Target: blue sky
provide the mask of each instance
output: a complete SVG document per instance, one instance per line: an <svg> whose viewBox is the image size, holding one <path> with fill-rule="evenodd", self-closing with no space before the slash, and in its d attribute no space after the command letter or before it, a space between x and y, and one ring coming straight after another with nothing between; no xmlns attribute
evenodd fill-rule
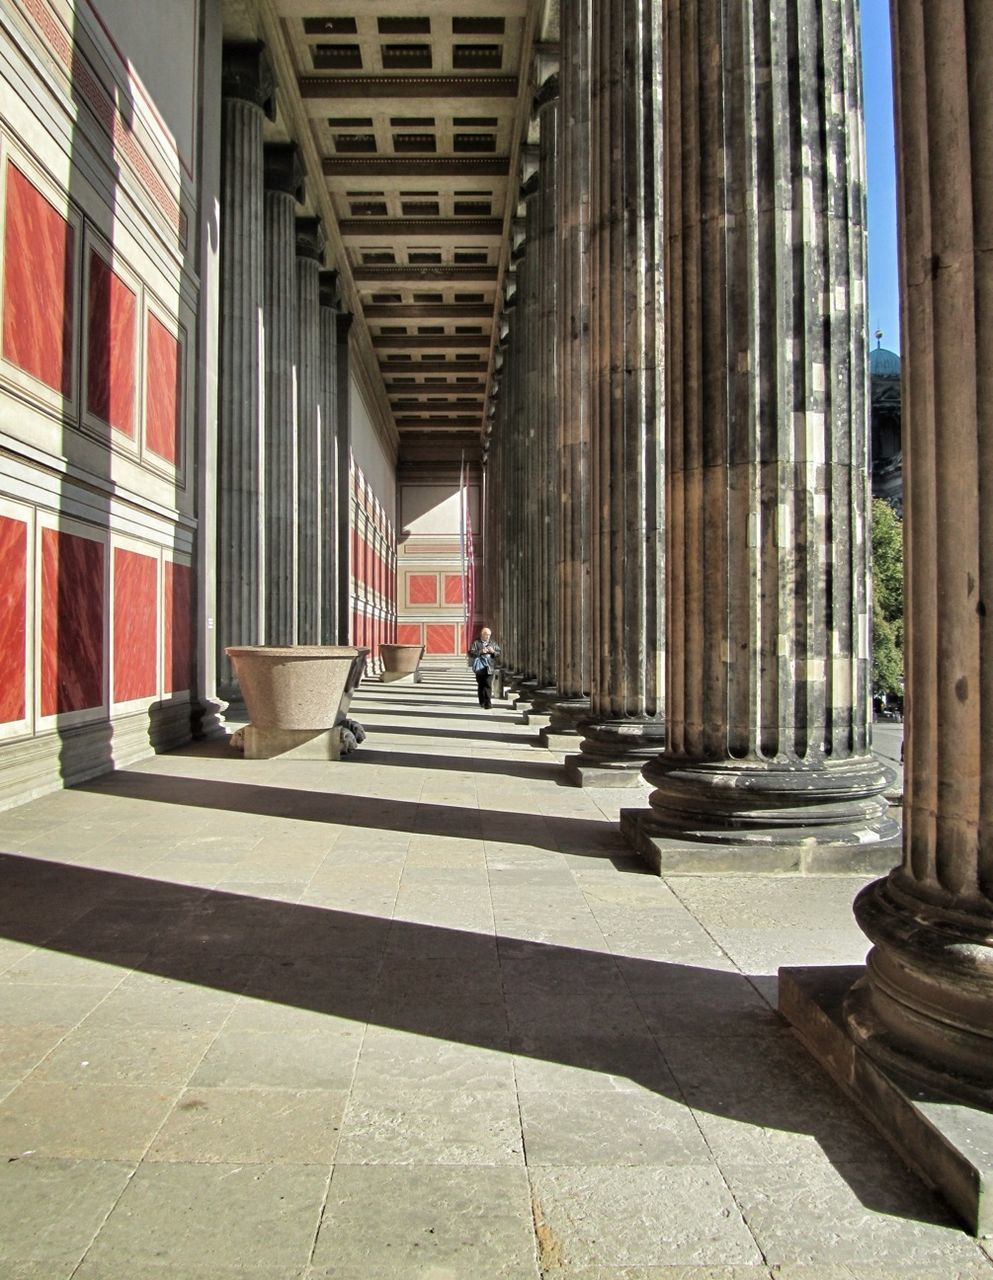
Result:
<svg viewBox="0 0 993 1280"><path fill-rule="evenodd" d="M869 325L871 346L877 345L873 334L878 328L883 330L882 346L900 351L899 298L896 233L896 212L892 77L889 0L862 0L863 65L868 181Z"/></svg>

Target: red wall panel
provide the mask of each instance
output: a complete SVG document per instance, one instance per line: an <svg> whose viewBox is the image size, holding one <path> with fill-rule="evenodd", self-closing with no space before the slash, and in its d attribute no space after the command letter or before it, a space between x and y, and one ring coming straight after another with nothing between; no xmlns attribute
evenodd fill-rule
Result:
<svg viewBox="0 0 993 1280"><path fill-rule="evenodd" d="M165 565L164 592L164 688L166 693L175 693L192 688L192 571L189 566L167 561Z"/></svg>
<svg viewBox="0 0 993 1280"><path fill-rule="evenodd" d="M459 604L463 603L463 581L461 575L444 574L444 600L446 604Z"/></svg>
<svg viewBox="0 0 993 1280"><path fill-rule="evenodd" d="M135 346L137 315L136 296L97 252L91 251L89 259L89 280L87 306L87 408L92 413L129 437L134 437L135 373Z"/></svg>
<svg viewBox="0 0 993 1280"><path fill-rule="evenodd" d="M456 650L456 627L452 624L431 624L426 625L426 654L454 654Z"/></svg>
<svg viewBox="0 0 993 1280"><path fill-rule="evenodd" d="M408 573L407 578L408 605L438 604L438 582L436 574L424 574Z"/></svg>
<svg viewBox="0 0 993 1280"><path fill-rule="evenodd" d="M157 684L158 587L156 560L150 556L115 547L114 554L114 673L113 678L114 700L120 702L157 696Z"/></svg>
<svg viewBox="0 0 993 1280"><path fill-rule="evenodd" d="M149 448L161 457L174 464L178 462L179 450L181 391L180 382L181 372L180 345L177 339L151 312L148 317L146 363L146 440Z"/></svg>
<svg viewBox="0 0 993 1280"><path fill-rule="evenodd" d="M72 380L73 312L73 283L75 251L75 230L14 164L8 162L7 169L2 347L5 358L60 393L69 397Z"/></svg>
<svg viewBox="0 0 993 1280"><path fill-rule="evenodd" d="M42 598L41 713L47 715L98 707L103 703L104 609L104 549L101 543L59 530L43 529L42 534Z"/></svg>
<svg viewBox="0 0 993 1280"><path fill-rule="evenodd" d="M26 713L25 690L25 673L27 526L25 522L7 517L0 517L0 722L7 723L24 720Z"/></svg>
<svg viewBox="0 0 993 1280"><path fill-rule="evenodd" d="M408 623L398 623L396 628L397 638L397 643L402 644L423 644L423 639L421 625Z"/></svg>

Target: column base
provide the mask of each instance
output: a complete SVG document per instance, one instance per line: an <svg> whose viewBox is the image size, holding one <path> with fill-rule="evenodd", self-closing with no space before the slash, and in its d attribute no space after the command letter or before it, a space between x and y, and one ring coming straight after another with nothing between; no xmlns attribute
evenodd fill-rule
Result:
<svg viewBox="0 0 993 1280"><path fill-rule="evenodd" d="M885 1069L899 1070L922 1085L993 1113L993 917L988 902L973 915L966 895L946 894L948 906L919 895L915 881L899 866L889 876L866 887L857 897L853 907L857 922L874 945L868 956L866 977L851 989L845 1005L850 1036ZM942 891L930 886L924 891L937 897Z"/></svg>
<svg viewBox="0 0 993 1280"><path fill-rule="evenodd" d="M866 972L860 967L791 968L779 969L779 1008L805 1047L905 1160L942 1194L975 1236L993 1236L993 1113L950 1100L947 1095L921 1087L899 1072L880 1064L851 1036L844 1010L846 998L854 985Z"/></svg>
<svg viewBox="0 0 993 1280"><path fill-rule="evenodd" d="M575 752L580 746L586 732L578 727L581 722L588 721L591 713L590 699L585 697L557 699L549 708L549 724L542 729L538 737L540 745L552 751Z"/></svg>
<svg viewBox="0 0 993 1280"><path fill-rule="evenodd" d="M765 844L756 842L705 841L688 834L683 837L673 834L671 827L658 819L652 810L629 808L620 812L620 832L651 870L661 877L682 874L849 874L884 875L900 860L901 844L899 835L869 844L833 843L814 843L797 831L794 842L779 840Z"/></svg>
<svg viewBox="0 0 993 1280"><path fill-rule="evenodd" d="M642 785L642 770L664 747L665 729L662 721L632 719L583 726L579 753L567 756L564 762L567 779L578 786L620 788Z"/></svg>

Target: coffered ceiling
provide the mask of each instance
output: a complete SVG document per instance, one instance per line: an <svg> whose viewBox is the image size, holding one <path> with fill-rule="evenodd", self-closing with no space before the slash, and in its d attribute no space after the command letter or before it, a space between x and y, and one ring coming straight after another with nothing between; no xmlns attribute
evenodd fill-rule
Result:
<svg viewBox="0 0 993 1280"><path fill-rule="evenodd" d="M483 423L510 226L518 201L517 152L531 110L530 50L548 22L546 4L517 0L275 0L281 37L294 69L299 103L315 146L334 222L343 283L368 337L403 452L426 436L478 441Z"/></svg>

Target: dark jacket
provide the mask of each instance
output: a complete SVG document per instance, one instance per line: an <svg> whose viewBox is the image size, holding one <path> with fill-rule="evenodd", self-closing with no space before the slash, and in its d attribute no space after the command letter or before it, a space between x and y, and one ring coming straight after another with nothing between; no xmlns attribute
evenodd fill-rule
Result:
<svg viewBox="0 0 993 1280"><path fill-rule="evenodd" d="M483 653L484 643L479 639L474 640L469 650L470 665L477 656L481 656L486 660L491 673L497 669L500 652L500 647L491 637L486 646L490 649L491 653Z"/></svg>

